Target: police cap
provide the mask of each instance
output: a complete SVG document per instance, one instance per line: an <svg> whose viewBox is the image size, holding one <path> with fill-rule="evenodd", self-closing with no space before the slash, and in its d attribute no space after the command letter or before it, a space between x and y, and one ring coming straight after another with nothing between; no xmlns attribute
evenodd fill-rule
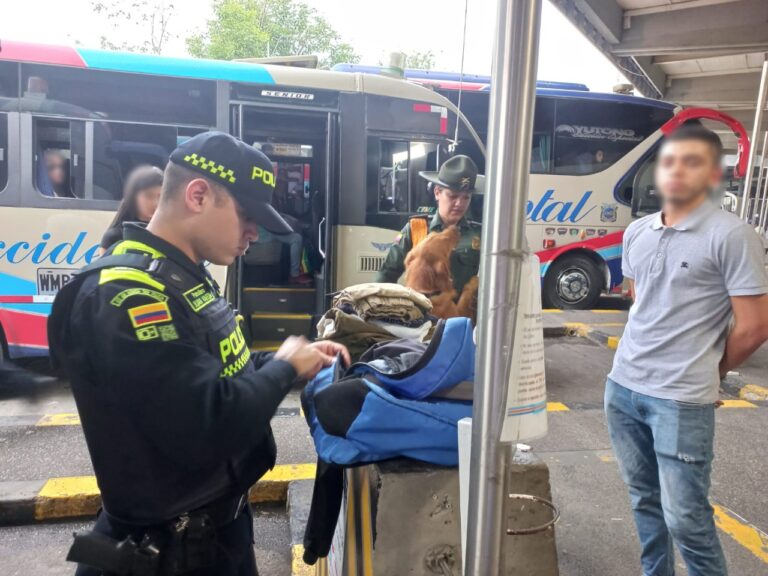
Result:
<svg viewBox="0 0 768 576"><path fill-rule="evenodd" d="M271 161L265 154L228 134L214 131L210 131L196 135L180 145L171 153L170 162L197 172L226 188L251 219L271 232L278 234L288 234L293 230L270 204L275 187L275 178Z"/></svg>

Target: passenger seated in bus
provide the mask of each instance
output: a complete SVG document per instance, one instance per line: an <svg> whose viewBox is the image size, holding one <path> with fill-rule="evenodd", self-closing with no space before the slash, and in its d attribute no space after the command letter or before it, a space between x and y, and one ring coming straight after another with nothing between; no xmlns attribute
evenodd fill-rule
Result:
<svg viewBox="0 0 768 576"><path fill-rule="evenodd" d="M257 243L267 243L274 240L289 246L290 250L290 261L289 284L295 285L308 286L313 283L311 276L301 273L301 263L303 247L302 235L295 231L300 229L300 221L285 214L281 214L282 218L290 224L294 231L288 234L275 234L267 230L261 226L258 227L258 236Z"/></svg>
<svg viewBox="0 0 768 576"><path fill-rule="evenodd" d="M123 192L123 198L112 222L102 237L99 250L99 256L115 243L123 239L123 222L141 222L148 223L156 210L159 202L163 178L163 172L159 167L144 165L136 168L131 172L126 180Z"/></svg>
<svg viewBox="0 0 768 576"><path fill-rule="evenodd" d="M41 156L38 162L38 189L45 196L61 198L75 198L70 186L69 177L69 162L62 151L57 149L46 149Z"/></svg>

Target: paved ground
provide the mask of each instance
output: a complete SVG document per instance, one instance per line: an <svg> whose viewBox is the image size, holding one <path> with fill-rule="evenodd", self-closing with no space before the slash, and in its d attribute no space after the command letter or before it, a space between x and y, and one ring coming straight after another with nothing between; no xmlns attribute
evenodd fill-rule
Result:
<svg viewBox="0 0 768 576"><path fill-rule="evenodd" d="M607 336L620 336L627 312L603 310L598 312L563 312L546 314L546 326L580 326L579 332L587 336L549 339L547 343L547 372L550 401L563 403L569 410L549 413L549 436L532 444L535 451L549 464L555 501L563 513L557 536L562 576L637 576L640 572L636 558L638 551L627 496L611 454L601 408L603 383L614 353L607 345ZM768 402L755 402L752 408L720 408L717 413L717 455L713 475L712 501L724 512L721 536L733 575L741 576L768 575L768 507L765 496L768 449L764 432L768 427ZM44 414L75 412L68 388L60 386L41 392L33 402L18 397L17 391L0 390L0 481L35 480L64 475L92 474L79 425L39 427L37 423ZM29 526L0 528L0 574L33 576L71 573L62 560L73 530L87 526L82 521ZM290 542L287 517L282 507L261 507L256 517L257 551L263 576L282 576L290 574ZM274 422L281 463L314 462L314 453L305 423L298 413L298 396L294 393L287 398L281 414ZM740 370L742 380L768 388L768 345ZM723 397L736 400L739 390L731 387ZM603 307L615 307L616 301L606 300Z"/></svg>

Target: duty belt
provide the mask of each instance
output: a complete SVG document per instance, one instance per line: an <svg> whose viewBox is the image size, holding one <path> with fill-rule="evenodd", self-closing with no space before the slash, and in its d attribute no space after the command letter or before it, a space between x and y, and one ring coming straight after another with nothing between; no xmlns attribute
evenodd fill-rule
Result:
<svg viewBox="0 0 768 576"><path fill-rule="evenodd" d="M114 530L127 535L122 541L101 533L93 532L75 534L75 539L66 560L87 565L107 573L123 576L144 576L179 575L210 566L216 561L217 545L215 539L217 530L236 520L243 513L248 501L246 493L235 498L223 499L180 516L169 522L151 526L129 523L113 517L107 511L101 510Z"/></svg>

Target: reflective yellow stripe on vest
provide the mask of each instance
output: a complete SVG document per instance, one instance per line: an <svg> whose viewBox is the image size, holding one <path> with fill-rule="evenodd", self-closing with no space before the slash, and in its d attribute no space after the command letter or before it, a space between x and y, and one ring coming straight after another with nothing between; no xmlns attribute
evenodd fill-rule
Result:
<svg viewBox="0 0 768 576"><path fill-rule="evenodd" d="M156 280L146 272L132 268L118 267L116 268L108 268L101 270L99 280L100 285L113 281L122 280L126 280L147 285L159 291L165 291L165 286Z"/></svg>
<svg viewBox="0 0 768 576"><path fill-rule="evenodd" d="M412 247L414 247L426 238L428 234L428 223L426 218L412 218L409 222L411 235Z"/></svg>

